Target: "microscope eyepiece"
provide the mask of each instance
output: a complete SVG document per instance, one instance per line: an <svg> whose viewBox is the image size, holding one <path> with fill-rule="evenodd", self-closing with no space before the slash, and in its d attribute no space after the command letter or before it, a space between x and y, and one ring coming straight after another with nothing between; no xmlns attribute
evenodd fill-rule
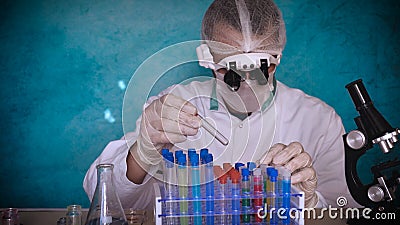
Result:
<svg viewBox="0 0 400 225"><path fill-rule="evenodd" d="M360 129L366 136L368 142L372 142L374 144L378 144L383 152L386 153L393 147L393 143L397 141L397 135L399 134L399 130L392 127L375 107L361 79L359 79L350 83L345 86L349 93L358 112L360 116L354 119L356 123Z"/></svg>
<svg viewBox="0 0 400 225"><path fill-rule="evenodd" d="M356 110L359 111L363 108L367 108L368 106L373 105L372 101L363 83L362 84L362 79L359 79L350 83L345 86L349 93L356 107Z"/></svg>

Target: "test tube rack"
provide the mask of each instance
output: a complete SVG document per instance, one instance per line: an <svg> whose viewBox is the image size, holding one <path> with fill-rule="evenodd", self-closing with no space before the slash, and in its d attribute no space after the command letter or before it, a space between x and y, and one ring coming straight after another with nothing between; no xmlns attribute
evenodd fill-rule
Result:
<svg viewBox="0 0 400 225"><path fill-rule="evenodd" d="M304 208L304 192L291 185L290 202L290 209L297 213L296 218L290 218L287 213L286 215L288 219L282 219L275 214L278 212L279 207L282 207L283 194L272 195L266 192L258 193L253 193L252 191L247 195L232 195L224 196L218 195L218 187L215 186L216 195L212 200L215 205L215 209L211 214L205 210L203 210L199 213L193 211L193 203L200 201L203 209L205 209L206 202L211 200L202 195L202 198L193 198L189 197L181 200L179 197L167 199L165 197L165 188L163 184L155 182L154 187L156 197L154 213L156 225L174 224L182 224L180 218L187 217L185 224L195 224L195 218L199 219L201 216L201 224L209 224L209 217L213 218L212 224L235 224L233 225L240 224L263 225L274 224L278 225L283 224L289 224L304 225L304 218L302 213L301 213ZM263 204L263 207L267 206L267 210L261 211L260 215L266 216L260 221L260 217L256 218L259 208L252 207L244 210L241 206L239 210L233 210L232 205L234 201L243 201L243 198L252 201L256 199L261 199L264 203L270 200L275 200L277 209L272 211L267 205ZM180 214L179 207L182 203L189 205L189 210L185 215ZM244 222L240 219L240 223L234 222L234 217L241 218L245 215L250 216L252 221L248 222ZM177 210L173 212L167 212L167 204L173 204ZM221 211L220 204L226 204L225 209Z"/></svg>

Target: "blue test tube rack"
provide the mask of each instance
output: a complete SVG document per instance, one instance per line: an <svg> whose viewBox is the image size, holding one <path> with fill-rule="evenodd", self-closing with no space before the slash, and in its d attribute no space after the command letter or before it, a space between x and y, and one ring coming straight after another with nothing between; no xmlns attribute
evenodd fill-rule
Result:
<svg viewBox="0 0 400 225"><path fill-rule="evenodd" d="M290 176L288 184L288 173L283 176L277 176L273 171L274 180L283 177L283 188L273 193L269 193L264 187L262 193L258 192L254 193L251 189L250 193L234 193L232 182L228 178L228 182L224 181L223 187L216 177L211 183L210 178L210 167L207 172L206 166L212 165L212 156L208 153L203 155L204 159L199 158L199 154L192 152L189 161L194 163L187 164L188 176L192 176L192 182L188 183L187 188L191 190L189 196L180 197L179 195L171 197L166 185L159 183L154 184L156 196L155 205L155 217L156 225L163 225L170 221L187 224L245 224L258 225L279 224L290 224L303 225L305 220L301 216L301 212L304 208L304 193L299 191L296 187L290 185ZM234 202L236 201L260 199L261 196L264 200L264 203L268 202L273 203L269 206L265 205L259 213L260 207L255 207L245 208L239 206L236 210ZM286 210L285 214L287 218L278 218L276 212L271 214L267 213L271 210L271 206L277 209L282 208ZM295 219L290 218L288 210L293 210L299 216ZM174 210L168 209L170 206L184 206L185 211L178 208ZM209 174L203 174L207 181L198 183L203 172ZM262 222L257 222L253 219L259 215L263 217ZM242 190L242 181L237 183L235 188ZM243 221L243 217L250 214L252 219ZM182 161L179 165L175 165L177 169L183 169ZM277 186L272 189L277 190L278 182L271 182ZM204 170L200 170L201 165L205 167ZM272 215L271 220L265 217ZM200 165L199 161L203 161ZM262 172L267 174L267 171ZM181 152L177 154L180 156Z"/></svg>

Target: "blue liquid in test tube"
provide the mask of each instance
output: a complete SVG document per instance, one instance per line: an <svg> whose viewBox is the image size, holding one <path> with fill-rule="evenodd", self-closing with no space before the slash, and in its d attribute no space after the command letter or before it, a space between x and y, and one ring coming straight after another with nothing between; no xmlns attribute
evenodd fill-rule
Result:
<svg viewBox="0 0 400 225"><path fill-rule="evenodd" d="M191 154L190 158L191 166L192 186L193 206L194 221L194 225L201 225L202 223L201 210L201 202L200 177L199 159L199 155L195 153Z"/></svg>
<svg viewBox="0 0 400 225"><path fill-rule="evenodd" d="M206 183L206 214L207 212L206 223L208 225L213 225L214 223L214 183L213 162L213 158L212 154L208 154L205 158L206 166L205 164L205 169L206 175L205 173Z"/></svg>
<svg viewBox="0 0 400 225"><path fill-rule="evenodd" d="M282 172L282 193L283 197L282 204L282 208L286 209L285 210L285 213L286 219L283 220L283 224L290 224L290 213L289 215L290 207L291 188L291 174L289 170L285 169L283 169Z"/></svg>

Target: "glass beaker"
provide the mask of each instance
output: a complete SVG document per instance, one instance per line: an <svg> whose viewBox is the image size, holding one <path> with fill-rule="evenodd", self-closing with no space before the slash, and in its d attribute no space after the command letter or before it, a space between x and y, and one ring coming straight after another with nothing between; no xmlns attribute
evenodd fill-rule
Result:
<svg viewBox="0 0 400 225"><path fill-rule="evenodd" d="M113 177L113 164L100 164L96 166L97 170L97 184L96 188L91 204L85 225L126 225L127 221L122 207L119 198L115 189Z"/></svg>

